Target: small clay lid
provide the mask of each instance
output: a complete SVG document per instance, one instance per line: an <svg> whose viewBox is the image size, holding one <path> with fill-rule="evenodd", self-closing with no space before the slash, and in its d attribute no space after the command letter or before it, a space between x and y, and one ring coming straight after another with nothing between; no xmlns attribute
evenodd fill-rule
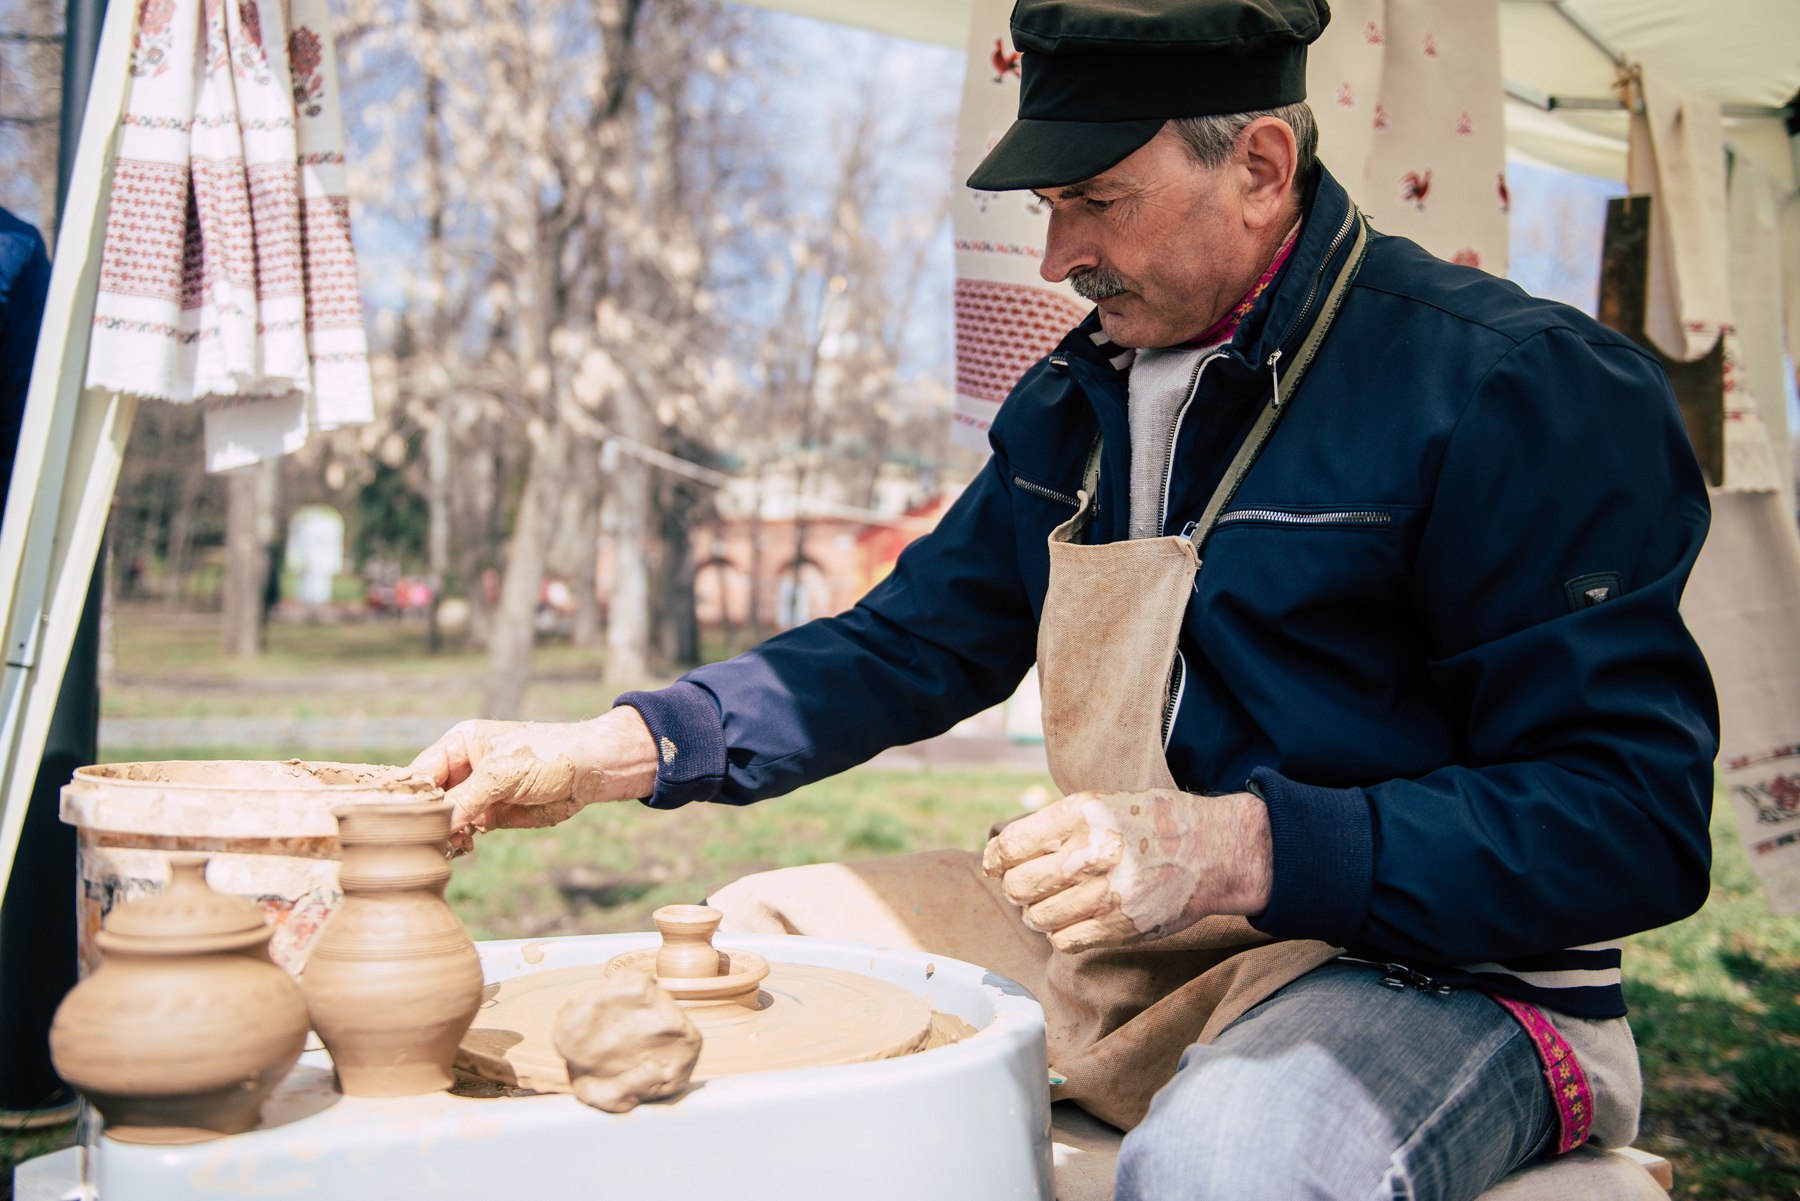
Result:
<svg viewBox="0 0 1800 1201"><path fill-rule="evenodd" d="M202 854L170 855L171 880L162 892L124 904L107 916L97 940L103 951L117 950L145 954L183 954L242 949L267 940L272 935L259 908L249 899L213 891L205 882L204 870L209 858Z"/></svg>

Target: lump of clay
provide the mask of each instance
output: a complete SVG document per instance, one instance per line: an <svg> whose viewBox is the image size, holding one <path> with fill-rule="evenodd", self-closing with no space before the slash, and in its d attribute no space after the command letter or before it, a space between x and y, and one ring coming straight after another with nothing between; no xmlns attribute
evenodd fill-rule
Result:
<svg viewBox="0 0 1800 1201"><path fill-rule="evenodd" d="M669 1097L685 1088L700 1054L701 1035L678 1003L646 974L624 973L601 982L593 990L567 1003L559 1012L552 1030L553 1044L566 1061L573 1093L585 1104L612 1113L625 1113L643 1102Z"/></svg>

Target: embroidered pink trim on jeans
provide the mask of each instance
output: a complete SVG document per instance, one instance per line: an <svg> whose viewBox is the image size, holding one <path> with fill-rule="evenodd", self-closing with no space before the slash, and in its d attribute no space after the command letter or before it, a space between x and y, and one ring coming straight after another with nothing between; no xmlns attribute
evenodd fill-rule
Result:
<svg viewBox="0 0 1800 1201"><path fill-rule="evenodd" d="M1589 1084L1573 1050L1542 1012L1530 1004L1488 992L1489 996L1516 1019L1531 1040L1539 1056L1559 1118L1560 1130L1556 1153L1565 1154L1588 1140L1593 1118L1593 1098Z"/></svg>

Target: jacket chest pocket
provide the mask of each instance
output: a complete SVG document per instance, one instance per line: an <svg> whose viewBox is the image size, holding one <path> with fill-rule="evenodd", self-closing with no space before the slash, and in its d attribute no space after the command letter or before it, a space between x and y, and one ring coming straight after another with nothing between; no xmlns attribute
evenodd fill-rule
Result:
<svg viewBox="0 0 1800 1201"><path fill-rule="evenodd" d="M1412 510L1378 505L1242 506L1221 514L1202 551L1203 565L1198 583L1202 596L1253 621L1298 621L1311 617L1333 623L1343 619L1343 608L1363 611L1411 607L1408 545L1413 534Z"/></svg>

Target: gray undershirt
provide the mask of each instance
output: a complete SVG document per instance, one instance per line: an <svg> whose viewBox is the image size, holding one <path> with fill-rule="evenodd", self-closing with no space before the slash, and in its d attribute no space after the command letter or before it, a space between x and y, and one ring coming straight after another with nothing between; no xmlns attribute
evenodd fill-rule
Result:
<svg viewBox="0 0 1800 1201"><path fill-rule="evenodd" d="M1217 349L1217 345L1197 348L1139 349L1130 369L1128 380L1128 413L1131 447L1128 533L1131 539L1161 536L1158 524L1175 423L1188 398L1198 363Z"/></svg>

